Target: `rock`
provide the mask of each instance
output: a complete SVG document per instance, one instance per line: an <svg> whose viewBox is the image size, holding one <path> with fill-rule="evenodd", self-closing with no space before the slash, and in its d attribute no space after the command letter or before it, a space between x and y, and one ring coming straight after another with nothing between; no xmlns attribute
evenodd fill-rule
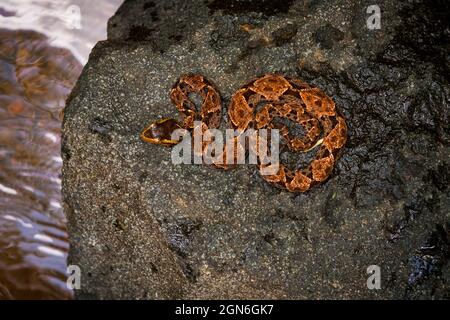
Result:
<svg viewBox="0 0 450 320"><path fill-rule="evenodd" d="M438 275L435 280L440 282L440 283L431 288L425 284L422 289L423 291L436 290L444 291L436 294L447 299L449 298L446 284L448 273L448 268L443 268L445 264L447 264L450 257L450 224L448 223L444 225L437 225L435 230L432 231L424 244L418 249L416 254L410 259L411 271L408 281L410 286L407 288L406 295L407 298L415 298L419 290L414 290L414 286L419 286L434 274ZM437 295L434 293L428 293L428 295ZM421 298L420 294L417 298Z"/></svg>
<svg viewBox="0 0 450 320"><path fill-rule="evenodd" d="M71 241L70 263L80 265L82 272L82 288L76 293L78 298L146 298L150 299L213 298L445 298L449 294L448 272L436 272L448 268L448 255L439 253L440 261L432 265L433 272L415 272L422 268L417 251L436 229L447 224L450 199L447 189L450 152L448 55L438 42L448 36L442 27L449 21L426 3L400 4L392 0L382 3L382 30L367 30L365 22L367 4L363 1L289 2L255 1L187 1L137 1L126 1L109 23L109 40L97 44L67 104L63 132L63 195ZM334 99L339 110L345 115L349 129L349 141L330 179L304 194L294 194L273 188L262 179L254 166L238 166L235 170L223 171L202 165L175 165L171 163L170 149L140 142L139 133L151 120L178 115L168 96L169 90L181 73L199 72L212 80L220 91L226 107L233 92L248 80L270 71L301 78L323 90ZM380 265L383 290L367 290L367 268L371 265Z"/></svg>
<svg viewBox="0 0 450 320"><path fill-rule="evenodd" d="M313 36L315 40L319 45L321 47L325 49L332 49L333 46L338 42L344 39L344 33L330 24L326 24L325 26L319 27L313 35Z"/></svg>

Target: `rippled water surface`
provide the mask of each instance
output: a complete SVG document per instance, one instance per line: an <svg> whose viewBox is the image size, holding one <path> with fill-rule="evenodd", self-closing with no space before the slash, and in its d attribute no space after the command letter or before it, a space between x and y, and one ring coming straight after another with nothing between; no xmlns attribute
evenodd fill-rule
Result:
<svg viewBox="0 0 450 320"><path fill-rule="evenodd" d="M72 293L66 286L66 261L68 246L64 215L61 204L61 185L60 128L65 101L82 69L90 51L97 41L106 38L106 23L123 0L84 1L46 0L0 0L0 299L21 299L72 298Z"/></svg>

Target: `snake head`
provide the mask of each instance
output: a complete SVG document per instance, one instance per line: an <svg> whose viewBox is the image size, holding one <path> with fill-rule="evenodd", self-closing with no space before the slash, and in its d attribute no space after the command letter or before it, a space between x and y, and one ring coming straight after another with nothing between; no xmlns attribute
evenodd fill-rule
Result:
<svg viewBox="0 0 450 320"><path fill-rule="evenodd" d="M151 124L146 128L142 132L140 136L143 141L152 143L157 144L171 146L178 144L181 141L177 140L173 140L171 136L174 131L178 129L183 129L176 120L169 118L165 119L159 120Z"/></svg>

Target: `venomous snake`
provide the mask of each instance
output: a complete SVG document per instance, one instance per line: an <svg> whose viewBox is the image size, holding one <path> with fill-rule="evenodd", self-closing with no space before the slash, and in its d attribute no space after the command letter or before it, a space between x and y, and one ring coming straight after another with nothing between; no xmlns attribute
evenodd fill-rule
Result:
<svg viewBox="0 0 450 320"><path fill-rule="evenodd" d="M347 127L344 117L337 112L333 100L319 89L311 86L301 80L274 74L267 74L249 82L240 88L233 94L228 110L228 118L232 128L243 132L247 129L278 129L279 133L289 150L297 152L305 152L318 147L315 157L304 169L290 170L280 162L278 173L270 175L261 175L266 181L292 192L305 192L315 185L326 180L332 171L339 155L347 140ZM174 130L181 128L192 130L194 126L194 121L200 120L204 129L218 128L220 124L222 108L220 95L211 82L201 75L194 74L180 76L170 93L170 98L181 114L182 120L179 124L175 119L165 119L154 122L145 128L141 134L141 139L154 144L175 145L180 141L171 140L171 135ZM300 137L292 137L287 126L276 122L276 120L284 118L301 125L305 134ZM202 100L201 109L197 111L195 104L190 98L190 94L198 94ZM227 168L226 166L216 165L216 167ZM263 165L259 164L261 170Z"/></svg>

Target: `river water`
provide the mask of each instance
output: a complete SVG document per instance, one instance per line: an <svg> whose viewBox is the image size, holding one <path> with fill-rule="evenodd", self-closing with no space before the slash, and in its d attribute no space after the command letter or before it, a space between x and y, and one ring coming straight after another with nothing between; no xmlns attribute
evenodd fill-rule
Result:
<svg viewBox="0 0 450 320"><path fill-rule="evenodd" d="M121 4L122 0L16 0L0 0L0 299L72 299L72 291L66 287L66 260L69 246L67 238L66 223L61 203L61 181L60 130L65 101L88 58L89 53L97 41L105 39L107 21Z"/></svg>

